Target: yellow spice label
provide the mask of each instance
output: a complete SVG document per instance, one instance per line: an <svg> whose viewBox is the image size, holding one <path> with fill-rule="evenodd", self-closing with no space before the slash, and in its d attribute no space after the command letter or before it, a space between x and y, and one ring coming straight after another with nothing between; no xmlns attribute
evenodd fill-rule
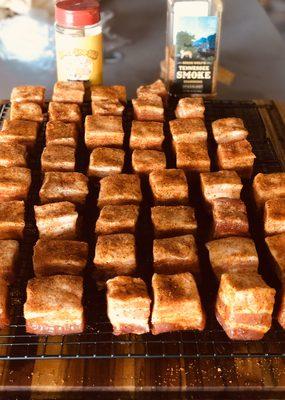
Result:
<svg viewBox="0 0 285 400"><path fill-rule="evenodd" d="M103 72L102 74L103 67L102 34L94 35L96 36L78 37L65 36L60 34L56 34L56 44L57 66L58 80L64 80L62 81L73 80L89 81L92 84L102 84Z"/></svg>

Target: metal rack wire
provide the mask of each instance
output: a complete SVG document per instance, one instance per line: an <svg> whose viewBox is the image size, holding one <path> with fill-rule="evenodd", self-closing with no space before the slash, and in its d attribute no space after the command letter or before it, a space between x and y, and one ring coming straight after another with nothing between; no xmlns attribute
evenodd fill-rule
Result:
<svg viewBox="0 0 285 400"><path fill-rule="evenodd" d="M81 334L54 336L38 336L26 333L22 307L25 300L25 292L26 282L32 275L32 246L36 238L36 234L33 221L29 221L30 216L28 216L25 239L21 246L21 257L19 263L19 279L11 288L11 307L12 313L10 326L0 332L0 359L4 360L47 359L59 359L100 358L104 359L119 358L174 358L181 357L197 359L202 358L218 359L235 358L285 358L285 333L275 321L270 331L265 335L264 339L257 342L234 342L229 339L216 321L212 307L216 289L215 284L202 288L202 292L206 290L209 297L206 307L207 315L207 328L202 332L180 332L168 333L155 336L148 334L139 336L133 335L128 335L117 337L112 334L112 328L106 317L106 306L103 293L96 291L95 285L90 279L85 281L86 296L87 322L86 330ZM257 157L255 172L271 172L284 170L268 137L257 105L253 102L215 101L206 101L206 120L209 131L211 122L220 117L235 116L243 118L250 132L249 140ZM9 110L9 104L3 104L0 109L0 125ZM267 104L268 112L274 113L274 105ZM44 126L40 135L43 136ZM38 160L34 160L36 166Z"/></svg>

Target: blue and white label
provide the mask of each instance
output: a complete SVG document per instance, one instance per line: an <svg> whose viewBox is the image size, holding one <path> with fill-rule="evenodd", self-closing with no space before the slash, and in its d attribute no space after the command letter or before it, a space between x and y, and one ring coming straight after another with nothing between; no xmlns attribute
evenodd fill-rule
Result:
<svg viewBox="0 0 285 400"><path fill-rule="evenodd" d="M212 89L213 73L213 69L216 55L218 20L217 16L187 16L177 13L174 19L174 28L175 58L175 79L174 83L176 93L203 94L211 93Z"/></svg>

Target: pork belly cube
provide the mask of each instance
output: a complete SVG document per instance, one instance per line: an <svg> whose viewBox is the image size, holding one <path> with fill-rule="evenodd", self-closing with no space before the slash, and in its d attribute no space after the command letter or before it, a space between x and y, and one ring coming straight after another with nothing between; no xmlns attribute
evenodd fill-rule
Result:
<svg viewBox="0 0 285 400"><path fill-rule="evenodd" d="M17 144L29 147L30 148L34 146L36 142L38 129L38 124L37 122L21 120L4 120L2 131L0 131L0 143L13 145Z"/></svg>
<svg viewBox="0 0 285 400"><path fill-rule="evenodd" d="M206 142L202 143L177 143L175 147L176 147L176 162L177 168L179 168L189 172L206 172L210 171L211 165L211 161L208 152L207 143Z"/></svg>
<svg viewBox="0 0 285 400"><path fill-rule="evenodd" d="M159 79L154 82L150 84L146 85L141 85L137 90L137 97L147 97L152 94L154 94L160 97L161 97L164 102L166 101L168 96L168 92L165 85L161 79Z"/></svg>
<svg viewBox="0 0 285 400"><path fill-rule="evenodd" d="M214 200L219 198L240 199L241 190L243 186L240 178L235 171L218 171L220 172L200 173L201 187L202 192L205 200L207 204L211 204Z"/></svg>
<svg viewBox="0 0 285 400"><path fill-rule="evenodd" d="M265 238L266 243L270 252L272 258L274 262L274 266L278 277L281 282L285 276L285 232L280 234L268 237Z"/></svg>
<svg viewBox="0 0 285 400"><path fill-rule="evenodd" d="M0 167L0 202L10 201L15 200L23 200L27 199L28 194L31 183L31 172L29 169L20 167L12 167L8 168L4 167Z"/></svg>
<svg viewBox="0 0 285 400"><path fill-rule="evenodd" d="M67 82L59 81L57 82L56 82L53 89L53 93L52 100L53 102L72 103L83 104L85 90L83 82L75 81L69 81Z"/></svg>
<svg viewBox="0 0 285 400"><path fill-rule="evenodd" d="M95 231L97 235L106 235L118 233L135 233L136 228L139 215L139 207L134 205L108 205L103 207L101 211L98 219L96 225Z"/></svg>
<svg viewBox="0 0 285 400"><path fill-rule="evenodd" d="M49 119L52 121L58 121L70 123L80 123L82 118L81 111L79 105L74 103L62 103L53 101L49 103L48 114L49 112Z"/></svg>
<svg viewBox="0 0 285 400"><path fill-rule="evenodd" d="M36 277L56 275L82 275L87 263L88 253L88 244L84 242L68 240L55 240L51 239L45 240L39 239L34 247L33 259L34 273Z"/></svg>
<svg viewBox="0 0 285 400"><path fill-rule="evenodd" d="M89 167L88 171L88 175L92 177L97 177L101 178L109 175L122 173L124 165L125 153L122 149L117 149L104 147L100 148L99 147L92 150L90 157Z"/></svg>
<svg viewBox="0 0 285 400"><path fill-rule="evenodd" d="M127 276L119 276L107 281L107 311L108 317L113 327L113 331L114 335L133 334L143 334L149 332L149 325L148 321L150 316L150 308L151 300L149 296L145 282L139 278L134 278Z"/></svg>
<svg viewBox="0 0 285 400"><path fill-rule="evenodd" d="M275 235L281 233L285 233L285 198L278 198L272 199L266 201L264 209L264 230L266 235Z"/></svg>
<svg viewBox="0 0 285 400"><path fill-rule="evenodd" d="M278 311L277 318L278 321L280 325L284 330L285 328L285 281L283 277L283 279L281 293L281 300Z"/></svg>
<svg viewBox="0 0 285 400"><path fill-rule="evenodd" d="M81 173L73 172L46 172L44 178L42 186L40 190L40 199L42 204L65 201L68 201L77 204L84 204L88 193L88 178Z"/></svg>
<svg viewBox="0 0 285 400"><path fill-rule="evenodd" d="M160 170L162 169L166 169L166 158L164 153L156 150L141 150L135 149L132 154L132 167L134 172L142 175L152 173L150 172Z"/></svg>
<svg viewBox="0 0 285 400"><path fill-rule="evenodd" d="M195 213L193 208L188 206L156 206L151 209L151 218L154 230L154 236L157 238L170 236L174 236L192 234L196 233L197 227L197 222L195 217Z"/></svg>
<svg viewBox="0 0 285 400"><path fill-rule="evenodd" d="M270 329L272 320L272 314L274 305L275 289L269 287L263 280L261 276L256 273L244 273L226 273L222 275L216 304L216 316L218 321L223 328L230 339L239 340L257 340L262 339L265 333Z"/></svg>
<svg viewBox="0 0 285 400"><path fill-rule="evenodd" d="M175 145L179 143L195 143L206 142L208 136L205 124L203 118L190 118L188 119L176 119L169 122L171 135Z"/></svg>
<svg viewBox="0 0 285 400"><path fill-rule="evenodd" d="M41 106L39 104L30 102L25 103L21 103L13 102L12 104L11 102L10 116L10 120L22 120L38 122L42 122L44 117L43 114Z"/></svg>
<svg viewBox="0 0 285 400"><path fill-rule="evenodd" d="M202 331L205 327L206 321L206 317L201 302L196 283L190 272L183 273L172 275L168 275L154 274L152 280L152 285L154 297L154 301L151 319L151 332L155 335L167 332L185 330L198 330Z"/></svg>
<svg viewBox="0 0 285 400"><path fill-rule="evenodd" d="M84 315L84 311L82 303L83 297L83 278L78 276L58 275L36 278L34 278L28 281L27 290L27 299L24 305L24 315L26 322L26 332L39 335L60 335L80 333L83 332L85 326Z"/></svg>
<svg viewBox="0 0 285 400"><path fill-rule="evenodd" d="M25 86L18 86L13 88L11 94L11 102L24 103L30 102L32 103L36 103L40 105L43 105L45 100L45 88L42 86L35 86L27 85Z"/></svg>
<svg viewBox="0 0 285 400"><path fill-rule="evenodd" d="M0 278L0 329L2 329L8 326L10 322L9 307L9 291L8 284L5 280Z"/></svg>
<svg viewBox="0 0 285 400"><path fill-rule="evenodd" d="M136 255L135 236L127 233L118 233L120 234L115 234L99 236L96 243L94 263L96 270L96 276L99 278L106 279L122 275L133 275L136 270Z"/></svg>
<svg viewBox="0 0 285 400"><path fill-rule="evenodd" d="M98 207L101 208L107 205L119 205L130 204L139 205L142 201L142 194L140 184L140 180L139 176L135 175L123 174L118 174L116 175L112 175L102 178L100 182L100 190L98 200Z"/></svg>
<svg viewBox="0 0 285 400"><path fill-rule="evenodd" d="M245 127L242 119L238 118L231 117L229 118L224 118L216 120L212 124L212 129L215 141L219 144L240 141L246 139L249 133Z"/></svg>
<svg viewBox="0 0 285 400"><path fill-rule="evenodd" d="M164 142L163 124L159 122L143 121L133 121L132 126L130 138L130 148L133 150L138 149L143 150L147 149L158 150L162 150L163 140Z"/></svg>
<svg viewBox="0 0 285 400"><path fill-rule="evenodd" d="M186 176L183 170L173 169L168 169L164 170L155 171L151 172L149 176L149 181L153 195L155 204L166 204L188 204L188 186Z"/></svg>
<svg viewBox="0 0 285 400"><path fill-rule="evenodd" d="M77 237L78 214L74 204L67 202L59 202L57 203L47 204L39 206L34 206L36 225L38 229L39 233L39 237L42 239L50 239L54 238L59 239L76 239Z"/></svg>
<svg viewBox="0 0 285 400"><path fill-rule="evenodd" d="M182 272L190 272L193 274L199 274L199 264L197 248L195 241L194 236L189 234L181 236L159 239L155 239L153 243L153 268L156 273L167 274L174 274Z"/></svg>
<svg viewBox="0 0 285 400"><path fill-rule="evenodd" d="M155 121L164 122L164 112L163 103L161 97L154 95L149 95L145 97L141 97L132 100L134 111L134 115L136 120L141 121Z"/></svg>
<svg viewBox="0 0 285 400"><path fill-rule="evenodd" d="M124 134L122 123L122 118L117 116L93 116L87 115L85 121L85 143L88 149L92 150L97 147L108 147L123 148Z"/></svg>
<svg viewBox="0 0 285 400"><path fill-rule="evenodd" d="M253 188L254 196L256 203L258 207L263 207L266 201L272 198L281 198L285 197L285 173L278 173L264 174L260 173L255 176L253 183Z"/></svg>
<svg viewBox="0 0 285 400"><path fill-rule="evenodd" d="M96 116L96 115L115 116L122 116L124 111L124 106L120 101L116 100L107 100L109 101L103 100L95 100L97 101L92 101L91 108L92 106L92 114Z"/></svg>
<svg viewBox="0 0 285 400"><path fill-rule="evenodd" d="M49 171L60 171L58 172L75 171L75 149L71 147L67 146L57 145L49 145L44 148L41 158L42 171L46 172Z"/></svg>
<svg viewBox="0 0 285 400"><path fill-rule="evenodd" d="M126 87L122 85L107 86L103 86L95 85L91 87L91 98L92 102L103 101L119 101L126 104L127 100Z"/></svg>
<svg viewBox="0 0 285 400"><path fill-rule="evenodd" d="M0 239L23 239L23 233L25 225L25 205L23 201L9 201L11 202L0 203Z"/></svg>
<svg viewBox="0 0 285 400"><path fill-rule="evenodd" d="M241 141L222 144L219 144L217 150L218 165L220 170L233 170L237 172L241 177L249 179L251 177L253 169L254 161L256 157L252 151L252 147L250 143L246 140L241 140Z"/></svg>
<svg viewBox="0 0 285 400"><path fill-rule="evenodd" d="M9 283L13 283L15 279L15 274L16 264L19 254L19 243L15 240L0 240L0 277Z"/></svg>
<svg viewBox="0 0 285 400"><path fill-rule="evenodd" d="M46 126L46 146L53 145L57 145L73 147L77 147L78 136L78 132L77 127L75 123L67 123L59 121L49 121Z"/></svg>
<svg viewBox="0 0 285 400"><path fill-rule="evenodd" d="M176 118L180 119L185 118L200 118L204 119L205 107L204 102L202 98L187 98L187 97L179 100L178 104L175 111Z"/></svg>
<svg viewBox="0 0 285 400"><path fill-rule="evenodd" d="M25 146L18 144L9 144L1 143L0 141L0 167L6 167L4 168L15 167L26 167L27 165L27 160L26 162L27 155L26 146Z"/></svg>
<svg viewBox="0 0 285 400"><path fill-rule="evenodd" d="M258 266L259 264L257 251L253 240L249 238L239 237L229 237L216 240L206 243L206 246L209 252L210 262L214 273L219 281L220 280L222 273L229 273L258 272Z"/></svg>
<svg viewBox="0 0 285 400"><path fill-rule="evenodd" d="M219 238L231 236L249 236L249 226L248 222L246 206L241 200L224 198L220 198L213 201L212 205L213 217L213 238Z"/></svg>

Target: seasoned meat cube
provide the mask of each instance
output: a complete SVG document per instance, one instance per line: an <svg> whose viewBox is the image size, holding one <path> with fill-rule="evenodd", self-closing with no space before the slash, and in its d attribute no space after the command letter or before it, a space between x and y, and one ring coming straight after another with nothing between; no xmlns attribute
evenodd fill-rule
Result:
<svg viewBox="0 0 285 400"><path fill-rule="evenodd" d="M42 204L50 203L55 202L68 201L72 202L76 204L84 204L88 193L88 178L81 173L73 172L46 172L44 178L42 186L40 190L40 199Z"/></svg>
<svg viewBox="0 0 285 400"><path fill-rule="evenodd" d="M252 151L252 147L250 143L246 140L242 140L237 142L232 142L218 145L217 153L218 161L218 165L220 170L233 170L237 172L240 177L249 179L251 177L253 169L254 161L256 157Z"/></svg>
<svg viewBox="0 0 285 400"><path fill-rule="evenodd" d="M44 117L43 114L41 106L39 104L30 102L22 103L13 102L11 105L10 114L10 119L13 120L22 120L38 122L42 122Z"/></svg>
<svg viewBox="0 0 285 400"><path fill-rule="evenodd" d="M61 240L45 239L47 240L39 239L34 247L33 261L34 271L36 277L56 275L81 275L87 263L88 253L88 247L87 243L83 242L68 240Z"/></svg>
<svg viewBox="0 0 285 400"><path fill-rule="evenodd" d="M140 179L137 175L119 174L115 174L117 175L112 175L102 178L100 182L100 189L98 201L98 206L101 208L106 205L119 205L130 204L139 205L142 200L142 194L140 184Z"/></svg>
<svg viewBox="0 0 285 400"><path fill-rule="evenodd" d="M23 239L23 233L25 225L25 205L23 201L9 201L11 202L0 203L0 239Z"/></svg>
<svg viewBox="0 0 285 400"><path fill-rule="evenodd" d="M274 305L275 289L270 288L263 280L261 276L256 273L246 273L226 273L222 275L216 305L216 317L230 339L239 340L255 340L262 339L265 333L270 329L272 320L272 314Z"/></svg>
<svg viewBox="0 0 285 400"><path fill-rule="evenodd" d="M102 208L99 217L96 223L96 234L101 235L106 235L116 233L135 233L137 223L139 215L139 207L135 205L107 205Z"/></svg>
<svg viewBox="0 0 285 400"><path fill-rule="evenodd" d="M190 118L188 119L177 119L170 121L170 131L175 145L179 143L198 143L202 142L203 143L207 141L207 136L208 136L205 124L203 118Z"/></svg>
<svg viewBox="0 0 285 400"><path fill-rule="evenodd" d="M201 185L202 192L205 200L207 204L211 204L215 199L221 198L236 199L240 199L241 190L243 186L240 178L235 171L218 171L220 172L200 173Z"/></svg>
<svg viewBox="0 0 285 400"><path fill-rule="evenodd" d="M135 119L139 121L155 121L164 122L164 111L162 99L158 96L154 94L151 94L146 96L137 98L132 100L133 107L134 109Z"/></svg>
<svg viewBox="0 0 285 400"><path fill-rule="evenodd" d="M152 222L154 229L154 234L156 238L162 237L183 235L196 233L197 227L197 222L195 217L195 213L193 208L188 206L156 206L151 209L151 216Z"/></svg>
<svg viewBox="0 0 285 400"><path fill-rule="evenodd" d="M125 233L123 234L115 234L99 236L96 245L94 263L96 270L97 277L100 278L106 279L122 275L134 275L136 268L136 258L135 237L131 234Z"/></svg>
<svg viewBox="0 0 285 400"><path fill-rule="evenodd" d="M281 198L285 197L285 173L278 173L264 174L260 173L255 176L253 183L254 198L258 207L263 207L266 201L273 198Z"/></svg>
<svg viewBox="0 0 285 400"><path fill-rule="evenodd" d="M130 334L143 334L149 332L149 326L148 322L150 315L150 305L151 301L147 291L146 285L142 279L125 276L119 276L107 281L107 310L108 316L113 327L113 331L115 335Z"/></svg>
<svg viewBox="0 0 285 400"><path fill-rule="evenodd" d="M52 121L59 121L69 123L80 123L82 117L79 105L78 104L70 103L65 103L55 102L53 101L49 103L49 110L48 108L49 115L49 119Z"/></svg>
<svg viewBox="0 0 285 400"><path fill-rule="evenodd" d="M161 170L162 169L166 169L166 158L164 153L159 151L153 150L139 150L137 149L133 151L132 158L132 167L135 173L148 175L153 171Z"/></svg>
<svg viewBox="0 0 285 400"><path fill-rule="evenodd" d="M187 97L179 100L175 113L176 114L176 118L180 119L181 118L204 118L205 108L204 102L202 98L187 98Z"/></svg>
<svg viewBox="0 0 285 400"><path fill-rule="evenodd" d="M39 233L40 239L48 239L52 238L61 239L77 239L78 221L78 213L76 212L75 205L71 203L67 202L59 202L57 203L47 204L40 206L34 206L36 223Z"/></svg>
<svg viewBox="0 0 285 400"><path fill-rule="evenodd" d="M229 237L212 241L207 243L206 246L209 252L210 261L213 271L218 279L220 279L223 273L244 272L257 272L259 263L256 248L253 240L249 238L239 237Z"/></svg>
<svg viewBox="0 0 285 400"><path fill-rule="evenodd" d="M132 126L130 140L130 147L132 150L137 149L144 150L148 149L157 150L162 150L162 146L164 139L163 128L163 124L159 122L145 121L133 121Z"/></svg>
<svg viewBox="0 0 285 400"><path fill-rule="evenodd" d="M195 240L193 235L186 235L182 236L160 239L155 239L153 245L153 267L155 272L165 274L174 274L182 272L190 272L193 274L199 274L199 265L198 254Z"/></svg>
<svg viewBox="0 0 285 400"><path fill-rule="evenodd" d="M224 118L217 120L212 123L212 129L215 141L220 144L222 143L226 143L240 141L246 139L248 135L248 132L245 127L242 119L236 118L230 117L232 118Z"/></svg>
<svg viewBox="0 0 285 400"><path fill-rule="evenodd" d="M166 275L154 274L152 280L152 285L154 296L154 302L151 319L152 333L155 335L166 332L185 330L203 330L206 322L206 317L201 302L198 290L194 278L189 272L172 275Z"/></svg>
<svg viewBox="0 0 285 400"><path fill-rule="evenodd" d="M60 335L80 333L83 332L85 326L84 315L84 311L82 303L83 295L83 278L78 276L59 275L31 279L28 281L27 290L27 299L24 305L24 316L26 320L26 329L27 333L31 333L39 335Z"/></svg>
<svg viewBox="0 0 285 400"><path fill-rule="evenodd" d="M117 116L92 116L88 115L85 120L85 143L88 149L92 150L97 147L108 147L123 148L124 134L122 123L122 118Z"/></svg>
<svg viewBox="0 0 285 400"><path fill-rule="evenodd" d="M91 153L88 172L88 176L101 178L109 175L122 173L125 157L125 152L121 149L116 149L104 147L99 147L94 149Z"/></svg>
<svg viewBox="0 0 285 400"><path fill-rule="evenodd" d="M83 82L75 81L71 81L65 82L59 81L55 83L53 91L52 101L54 102L71 103L75 103L79 104L83 103L85 90Z"/></svg>

